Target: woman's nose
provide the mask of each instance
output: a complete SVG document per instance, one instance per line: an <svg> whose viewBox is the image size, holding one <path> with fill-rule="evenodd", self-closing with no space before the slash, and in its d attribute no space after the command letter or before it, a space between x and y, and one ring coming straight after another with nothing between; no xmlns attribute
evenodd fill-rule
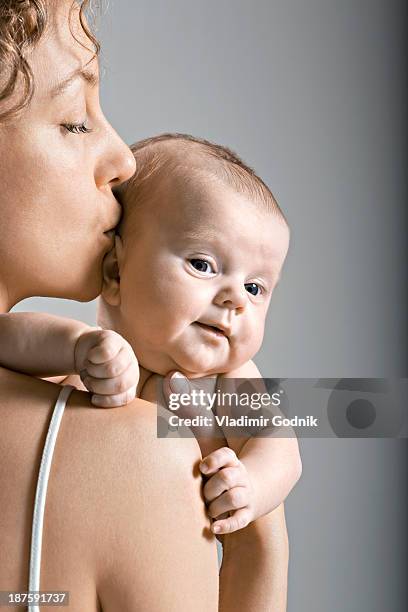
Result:
<svg viewBox="0 0 408 612"><path fill-rule="evenodd" d="M234 285L232 284L222 288L217 294L215 298L214 303L219 306L232 310L243 311L247 302L247 297L246 290L242 283Z"/></svg>
<svg viewBox="0 0 408 612"><path fill-rule="evenodd" d="M95 179L98 187L103 187L108 185L112 188L117 186L130 178L135 173L136 167L136 161L130 149L122 140L110 125L106 138L106 147L101 155L95 171Z"/></svg>

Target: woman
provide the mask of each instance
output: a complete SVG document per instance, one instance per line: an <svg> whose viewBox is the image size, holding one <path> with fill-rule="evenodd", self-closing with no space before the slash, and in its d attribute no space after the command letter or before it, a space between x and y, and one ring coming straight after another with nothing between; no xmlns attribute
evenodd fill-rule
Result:
<svg viewBox="0 0 408 612"><path fill-rule="evenodd" d="M16 302L33 295L61 297L85 301L95 298L101 289L101 261L112 245L112 233L121 212L111 190L134 173L133 157L103 116L98 102L97 61L80 9L69 0L5 0L0 7L0 312L7 312ZM218 581L215 543L208 530L208 521L200 494L200 479L196 465L200 458L199 447L193 439L157 440L155 407L139 399L119 410L95 410L84 392L73 392L65 409L52 464L45 514L41 576L41 590L70 591L70 609L79 611L106 610L174 611L181 609L210 612L217 609ZM27 591L32 516L37 477L49 421L60 390L59 386L0 369L0 509L0 591ZM282 606L285 579L286 545L283 511L276 511L273 519L264 516L264 527L279 535L268 551L257 549L257 525L228 541L225 551L226 559L231 548L240 546L249 557L246 594L234 583L241 575L222 572L221 610L237 610L237 595L252 610L272 600L269 587L265 590L265 580L280 582L273 596ZM272 573L279 559L280 572Z"/></svg>

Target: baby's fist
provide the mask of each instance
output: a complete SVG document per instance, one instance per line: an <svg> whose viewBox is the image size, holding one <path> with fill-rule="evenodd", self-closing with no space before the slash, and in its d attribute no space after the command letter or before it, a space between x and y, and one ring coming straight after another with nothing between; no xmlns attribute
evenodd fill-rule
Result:
<svg viewBox="0 0 408 612"><path fill-rule="evenodd" d="M137 385L139 378L139 369L137 360L130 345L124 338L114 331L94 329L84 332L77 340L74 353L75 371L79 374L84 385L92 394L91 402L96 406L105 407L114 407L121 406L135 399Z"/></svg>
<svg viewBox="0 0 408 612"><path fill-rule="evenodd" d="M214 519L211 528L214 534L227 534L246 527L254 518L254 491L246 467L238 458L233 450L228 447L222 447L207 455L200 464L200 470L208 479L203 490L205 500L208 507L208 515Z"/></svg>

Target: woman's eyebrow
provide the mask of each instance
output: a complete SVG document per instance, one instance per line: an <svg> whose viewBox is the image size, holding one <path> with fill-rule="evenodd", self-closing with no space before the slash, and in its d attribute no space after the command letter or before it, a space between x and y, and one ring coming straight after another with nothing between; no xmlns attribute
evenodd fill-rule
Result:
<svg viewBox="0 0 408 612"><path fill-rule="evenodd" d="M94 87L98 84L99 80L98 76L96 72L85 67L80 67L75 70L69 75L53 87L50 92L50 97L54 98L63 93L77 78L81 78L92 87Z"/></svg>

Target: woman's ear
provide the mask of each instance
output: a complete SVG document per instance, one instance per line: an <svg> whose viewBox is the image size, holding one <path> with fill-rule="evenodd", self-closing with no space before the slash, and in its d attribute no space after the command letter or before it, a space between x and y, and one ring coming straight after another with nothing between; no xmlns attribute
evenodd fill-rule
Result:
<svg viewBox="0 0 408 612"><path fill-rule="evenodd" d="M103 261L103 285L101 294L106 302L112 306L119 306L121 302L120 297L120 271L123 254L123 244L120 236L116 235L115 238L115 246L105 257Z"/></svg>

